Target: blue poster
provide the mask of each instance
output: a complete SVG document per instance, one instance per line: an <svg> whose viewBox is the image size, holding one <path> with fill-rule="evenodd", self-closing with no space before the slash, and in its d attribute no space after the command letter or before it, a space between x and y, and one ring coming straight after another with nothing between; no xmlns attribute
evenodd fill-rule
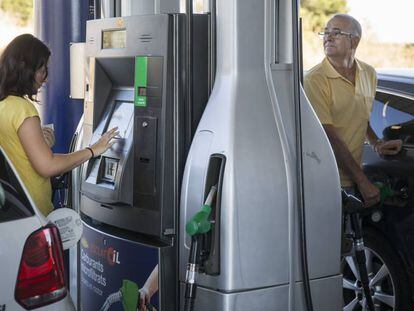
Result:
<svg viewBox="0 0 414 311"><path fill-rule="evenodd" d="M134 242L117 238L95 230L84 223L84 227L80 250L80 291L81 311L158 311L158 269L159 255L158 248L148 246Z"/></svg>

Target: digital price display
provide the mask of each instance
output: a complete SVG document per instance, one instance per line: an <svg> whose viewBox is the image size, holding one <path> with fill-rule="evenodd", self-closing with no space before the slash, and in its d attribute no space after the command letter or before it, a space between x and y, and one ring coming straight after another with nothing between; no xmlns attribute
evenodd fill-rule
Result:
<svg viewBox="0 0 414 311"><path fill-rule="evenodd" d="M102 32L102 49L116 49L125 48L126 46L126 31L127 30L124 29L120 30L106 30Z"/></svg>

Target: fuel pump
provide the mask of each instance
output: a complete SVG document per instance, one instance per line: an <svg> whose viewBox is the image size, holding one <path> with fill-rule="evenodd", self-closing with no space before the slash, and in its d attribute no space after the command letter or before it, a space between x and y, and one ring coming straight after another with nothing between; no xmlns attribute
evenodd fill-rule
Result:
<svg viewBox="0 0 414 311"><path fill-rule="evenodd" d="M339 270L341 206L336 162L326 137L300 85L297 46L297 5L290 1L258 1L225 0L213 5L212 17L175 14L161 14L108 18L88 22L85 53L86 67L84 114L77 148L83 148L96 141L105 130L118 125L122 135L111 150L83 165L74 181L78 188L78 207L85 225L85 232L79 248L81 305L86 310L121 298L120 283L126 279L142 285L148 270L158 269L159 309L232 310L254 310L301 311L306 309L302 289L308 285L313 294L313 307L319 311L339 310L341 306L342 279ZM300 225L303 234L302 249L308 249L307 255L298 256L300 241L297 230ZM208 41L212 28L216 32L217 44ZM300 210L306 226L299 224L297 216ZM138 271L148 261L152 267ZM299 273L305 267L309 273ZM305 265L298 262L301 256ZM190 46L190 38L196 39Z"/></svg>
<svg viewBox="0 0 414 311"><path fill-rule="evenodd" d="M119 290L121 284L124 280L143 285L151 271L157 270L154 296L151 301L155 308L168 310L178 304L176 292L178 278L175 269L177 262L177 220L179 195L185 158L191 139L207 100L209 91L208 66L208 18L207 14L193 15L192 20L192 43L187 42L187 15L177 13L165 13L107 18L88 21L86 29L85 58L86 66L84 112L75 149L81 149L93 143L108 129L117 126L120 134L113 147L101 156L90 160L74 173L73 183L76 187L74 201L82 217L85 229L78 251L79 307L89 311L98 305L108 308L112 304L126 299L125 291ZM186 49L189 44L197 52L197 56L187 62ZM192 98L188 98L187 77L191 75Z"/></svg>
<svg viewBox="0 0 414 311"><path fill-rule="evenodd" d="M215 82L209 100L192 141L183 176L180 207L179 253L180 281L180 309L201 311L214 310L256 310L299 311L310 310L329 311L342 309L342 278L340 272L341 202L339 179L335 159L325 134L300 85L299 51L296 42L298 35L297 5L292 1L255 1L227 0L216 3L217 59ZM211 216L215 221L210 230L205 226L206 234L188 235L189 222L195 217L201 221L208 213L208 208L200 211L211 188L218 185ZM310 303L305 303L304 288L307 283L312 296ZM206 261L202 257L206 249L203 245L210 245ZM304 247L300 246L299 227L301 228ZM297 220L300 212L303 216L302 224ZM301 272L306 267L309 274ZM300 248L308 251L299 253Z"/></svg>

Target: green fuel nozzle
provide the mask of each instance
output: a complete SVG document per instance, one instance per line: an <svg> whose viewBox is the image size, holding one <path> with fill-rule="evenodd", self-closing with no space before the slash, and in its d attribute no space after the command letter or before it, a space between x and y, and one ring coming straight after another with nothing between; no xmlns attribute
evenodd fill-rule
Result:
<svg viewBox="0 0 414 311"><path fill-rule="evenodd" d="M122 287L118 291L111 294L107 297L103 305L100 309L100 311L108 311L114 303L122 302L123 308L124 311L137 311L138 305L140 298L140 294L138 286L135 282L127 279L122 280ZM150 303L146 303L146 308L150 311L154 310Z"/></svg>
<svg viewBox="0 0 414 311"><path fill-rule="evenodd" d="M137 309L137 303L139 300L139 290L138 286L135 282L125 279L123 281L122 288L121 286L120 291L122 294L122 301L123 307L125 311L136 311Z"/></svg>
<svg viewBox="0 0 414 311"><path fill-rule="evenodd" d="M217 186L212 186L208 195L200 211L195 214L186 224L186 231L189 236L191 236L191 242L188 262L186 270L184 310L187 311L192 311L194 308L194 304L196 296L197 285L196 278L198 274L200 265L202 260L201 257L202 248L205 247L202 242L202 238L201 234L209 233L211 229L210 215L212 210L211 206L217 190Z"/></svg>
<svg viewBox="0 0 414 311"><path fill-rule="evenodd" d="M217 186L212 186L210 191L205 202L200 211L195 214L186 224L186 231L189 236L193 236L199 234L203 234L209 232L211 229L211 224L209 219L212 210L211 208L211 204L213 200L215 194L217 190Z"/></svg>
<svg viewBox="0 0 414 311"><path fill-rule="evenodd" d="M375 182L374 185L378 188L380 192L380 196L381 204L383 204L385 199L395 196L395 191L391 189L392 188L388 185L382 182Z"/></svg>
<svg viewBox="0 0 414 311"><path fill-rule="evenodd" d="M108 311L112 305L118 302L122 302L123 306L123 310L128 311L136 311L138 303L139 297L138 285L135 282L125 279L122 282L122 287L118 291L111 294L107 297L104 303L100 309L100 311Z"/></svg>
<svg viewBox="0 0 414 311"><path fill-rule="evenodd" d="M187 222L186 227L186 231L189 236L193 236L197 234L201 234L209 232L211 228L211 224L209 220L209 219L211 212L211 207L208 205L203 205L200 211L198 212Z"/></svg>

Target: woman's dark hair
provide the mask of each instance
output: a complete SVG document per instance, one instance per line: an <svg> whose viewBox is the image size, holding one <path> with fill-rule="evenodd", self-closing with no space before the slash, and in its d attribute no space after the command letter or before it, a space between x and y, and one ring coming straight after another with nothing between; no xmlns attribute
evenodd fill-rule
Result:
<svg viewBox="0 0 414 311"><path fill-rule="evenodd" d="M17 37L10 42L3 52L0 58L0 100L3 100L10 95L13 95L22 97L26 95L31 99L35 100L34 96L37 92L37 90L34 86L35 72L43 66L47 64L50 54L51 54L49 48L41 41L32 35L30 34L24 34Z"/></svg>

